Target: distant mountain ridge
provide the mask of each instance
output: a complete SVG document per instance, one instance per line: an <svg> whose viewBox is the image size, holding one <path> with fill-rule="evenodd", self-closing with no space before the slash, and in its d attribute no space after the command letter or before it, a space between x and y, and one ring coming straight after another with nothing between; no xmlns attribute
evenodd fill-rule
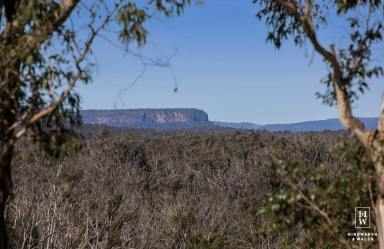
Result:
<svg viewBox="0 0 384 249"><path fill-rule="evenodd" d="M190 108L168 108L164 109L125 109L103 110L84 110L80 112L84 123L92 124L105 125L116 127L143 128L164 129L184 129L207 126L211 126L212 124L208 118L208 114L202 110Z"/></svg>
<svg viewBox="0 0 384 249"><path fill-rule="evenodd" d="M254 130L280 131L303 132L328 130L335 131L345 129L337 118L330 119L284 124L273 124L261 125L248 122L230 122L210 121L208 115L205 111L193 108L165 108L163 109L124 109L102 110L84 110L80 112L84 123L89 124L105 125L110 126L124 128L138 128L161 129L190 129L204 127L222 127L235 129ZM369 130L377 127L378 118L360 118Z"/></svg>
<svg viewBox="0 0 384 249"><path fill-rule="evenodd" d="M286 131L297 132L316 131L320 131L329 130L333 131L346 129L341 123L339 119L335 118L336 119L331 119L312 121L308 121L296 123L284 124L274 124L262 125L259 129L271 131ZM378 118L359 118L365 124L366 128L371 129L375 129L377 126Z"/></svg>

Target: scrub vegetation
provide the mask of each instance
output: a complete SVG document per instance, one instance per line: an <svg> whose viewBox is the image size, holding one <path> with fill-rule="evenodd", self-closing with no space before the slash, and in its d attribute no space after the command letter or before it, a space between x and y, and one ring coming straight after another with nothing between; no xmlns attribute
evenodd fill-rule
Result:
<svg viewBox="0 0 384 249"><path fill-rule="evenodd" d="M364 150L344 132L298 133L283 132L279 133L225 130L192 132L163 132L128 130L93 127L82 130L85 138L71 143L70 153L64 157L53 158L39 152L39 148L26 139L21 141L16 150L13 172L15 184L14 195L8 207L8 226L12 248L184 248L189 249L264 248L365 248L374 245L369 242L359 243L347 241L345 232L354 232L352 220L355 206L370 206L368 189L371 178L370 170L363 171L365 176L359 175L361 167L372 168L364 163ZM328 221L296 194L298 190L328 214L334 225L330 227Z"/></svg>

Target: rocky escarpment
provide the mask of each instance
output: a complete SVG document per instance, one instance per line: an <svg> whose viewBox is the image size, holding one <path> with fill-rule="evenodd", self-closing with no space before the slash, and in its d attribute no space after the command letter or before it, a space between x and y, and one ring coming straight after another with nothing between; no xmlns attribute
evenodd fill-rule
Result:
<svg viewBox="0 0 384 249"><path fill-rule="evenodd" d="M117 127L146 128L188 128L208 126L211 125L206 112L196 109L122 109L118 110L85 110L80 112L84 123L93 124L105 125Z"/></svg>

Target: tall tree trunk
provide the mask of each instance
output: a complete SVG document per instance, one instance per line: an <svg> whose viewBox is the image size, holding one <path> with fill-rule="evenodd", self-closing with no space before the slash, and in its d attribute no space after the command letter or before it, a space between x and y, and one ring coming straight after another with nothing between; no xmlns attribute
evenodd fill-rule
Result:
<svg viewBox="0 0 384 249"><path fill-rule="evenodd" d="M375 209L377 234L379 242L379 247L380 249L384 249L384 169L381 158L381 151L379 148L378 150L374 150L373 154L373 158L375 162L376 180L378 194L377 197Z"/></svg>
<svg viewBox="0 0 384 249"><path fill-rule="evenodd" d="M1 151L0 162L0 249L8 249L8 239L6 225L6 205L11 189L12 185L11 172L11 166L13 150L13 146L8 146L2 145L0 147Z"/></svg>

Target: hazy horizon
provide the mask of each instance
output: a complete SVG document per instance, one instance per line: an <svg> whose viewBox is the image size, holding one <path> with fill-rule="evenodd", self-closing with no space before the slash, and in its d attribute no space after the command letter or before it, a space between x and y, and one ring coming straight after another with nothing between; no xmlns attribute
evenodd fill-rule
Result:
<svg viewBox="0 0 384 249"><path fill-rule="evenodd" d="M174 75L166 68L148 67L138 82L122 95L123 104L117 97L120 91L130 86L143 71L139 59L134 56L125 54L121 49L112 46L106 41L101 39L96 42L94 52L98 64L94 82L90 85L78 87L82 102L81 109L113 109L117 102L117 108L176 108L191 107L204 110L209 114L211 120L234 122L250 122L259 124L272 123L292 123L333 118L338 117L336 108L323 105L315 96L315 92L325 90L320 81L326 74L326 69L321 59L316 55L312 56L312 48L303 49L295 47L289 41L279 50L274 49L272 45L265 42L266 32L264 23L258 21L255 17L256 10L250 1L213 0L205 2L204 6L193 6L187 9L181 17L157 20L148 26L149 34L148 45L138 50L145 56L155 59L162 57L173 56L171 63ZM369 90L354 106L355 116L374 117L378 115L383 88L376 81ZM340 33L341 28L330 20L329 30ZM330 35L323 35L322 39L326 41L330 39ZM174 92L175 82L175 76L178 90ZM139 52L133 45L131 51Z"/></svg>
<svg viewBox="0 0 384 249"><path fill-rule="evenodd" d="M165 109L195 109L205 111L208 115L209 121L215 122L236 123L252 123L258 125L282 124L290 124L308 122L322 121L335 119L339 120L339 118L335 116L336 117L331 117L322 119L310 120L305 120L293 122L287 122L273 123L269 122L265 123L258 123L246 120L241 121L221 120L215 120L211 118L209 113L203 109L192 107L179 107L175 108L171 107L165 107L163 108L120 108L102 109L104 108L98 109L81 109L81 111L102 111L123 110L137 110L148 109L152 110ZM357 118L361 118L364 119L379 118L376 116L361 116Z"/></svg>

